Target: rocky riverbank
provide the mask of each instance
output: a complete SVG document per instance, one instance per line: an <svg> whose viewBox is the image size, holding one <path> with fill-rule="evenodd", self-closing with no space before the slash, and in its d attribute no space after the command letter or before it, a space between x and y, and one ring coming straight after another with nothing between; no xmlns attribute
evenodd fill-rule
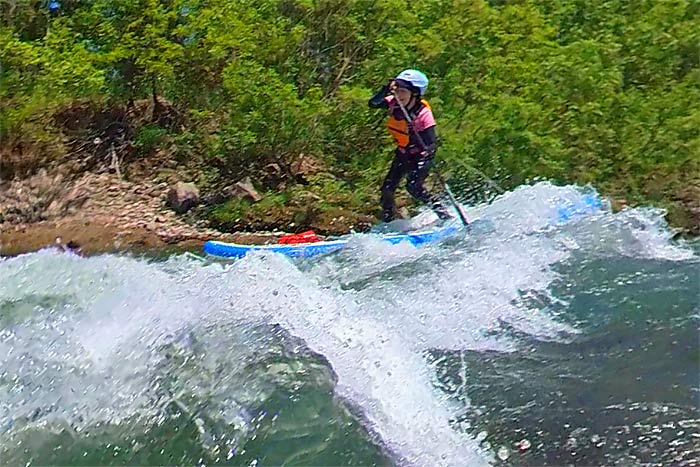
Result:
<svg viewBox="0 0 700 467"><path fill-rule="evenodd" d="M64 245L70 244L86 254L125 251L136 252L162 250L176 251L199 250L206 240L213 239L243 243L274 241L280 233L225 233L208 227L206 222L176 214L166 205L169 183L152 181L131 182L122 179L115 174L86 172L76 178L69 178L60 171L49 173L42 170L31 177L2 184L0 192L0 255L16 255L56 244L57 240Z"/></svg>
<svg viewBox="0 0 700 467"><path fill-rule="evenodd" d="M73 174L61 167L48 172L43 169L29 177L0 184L0 256L16 255L59 244L70 247L84 254L95 254L107 252L155 252L200 251L205 240L214 239L239 243L273 243L284 232L228 233L212 228L206 220L199 219L191 213L178 214L169 206L168 196L175 182L160 181L156 178L141 178L138 182L125 180L116 173L104 172L84 172ZM676 201L679 208L669 212L669 221L683 233L698 235L700 231L700 186L694 185L681 192ZM311 225L322 233L345 227L337 225L337 219L330 219L325 225ZM275 219L269 221L274 226Z"/></svg>

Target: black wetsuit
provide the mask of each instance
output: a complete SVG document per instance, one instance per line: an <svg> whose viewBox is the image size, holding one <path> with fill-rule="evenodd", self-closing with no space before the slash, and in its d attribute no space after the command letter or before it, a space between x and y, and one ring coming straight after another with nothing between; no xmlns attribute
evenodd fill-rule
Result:
<svg viewBox="0 0 700 467"><path fill-rule="evenodd" d="M382 220L387 223L394 219L394 193L404 175L407 177L406 189L413 197L430 206L441 219L447 219L451 216L440 202L438 197L429 193L423 186L433 162L437 146L435 130L434 125L418 133L422 142L418 138L415 131L411 130L409 125L409 142L406 147L397 149L381 190ZM389 104L384 100L390 89L385 86L369 100L369 107L389 109ZM407 111L412 120L426 106L418 99L415 104ZM393 110L393 117L398 120L406 120L400 107L396 106Z"/></svg>

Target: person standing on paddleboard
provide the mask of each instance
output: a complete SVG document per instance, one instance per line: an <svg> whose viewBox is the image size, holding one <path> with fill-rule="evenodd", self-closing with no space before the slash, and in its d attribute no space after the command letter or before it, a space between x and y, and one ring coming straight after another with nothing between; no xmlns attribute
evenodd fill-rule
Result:
<svg viewBox="0 0 700 467"><path fill-rule="evenodd" d="M397 145L392 163L381 189L382 222L390 222L395 218L394 194L402 178L407 177L406 189L416 199L428 205L443 221L452 217L441 203L438 197L429 193L423 185L434 159L437 148L437 143L435 129L436 123L428 102L422 98L427 88L429 80L422 72L412 69L407 69L391 80L369 100L369 107L388 109L390 116L387 127Z"/></svg>

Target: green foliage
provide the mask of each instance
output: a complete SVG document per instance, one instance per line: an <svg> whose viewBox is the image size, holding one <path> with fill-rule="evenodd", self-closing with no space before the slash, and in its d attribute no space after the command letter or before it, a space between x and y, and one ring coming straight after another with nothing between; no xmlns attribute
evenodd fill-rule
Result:
<svg viewBox="0 0 700 467"><path fill-rule="evenodd" d="M135 145L142 153L147 154L156 149L168 133L167 130L156 125L146 125L139 129L135 137Z"/></svg>
<svg viewBox="0 0 700 467"><path fill-rule="evenodd" d="M300 192L315 193L318 208L345 206L369 211L388 163L391 144L383 128L385 115L368 109L365 102L373 92L404 67L418 67L432 78L428 96L436 115L442 144L437 158L463 191L482 182L472 168L481 170L507 188L539 178L565 182L590 183L629 200L665 201L698 174L700 78L700 8L696 0L560 0L489 1L381 0L97 0L93 2L66 2L60 14L52 16L35 1L4 2L0 12L4 27L0 31L0 132L19 134L53 129L30 123L69 102L84 98L118 104L160 93L188 117L184 135L175 139L180 156L203 159L202 180L207 186L223 186L249 175L271 200L253 205L235 201L215 215L237 216L247 210L268 212L276 206L292 204ZM145 153L153 149L164 131L155 124L136 131L136 148ZM303 154L321 163L323 176L299 177L292 169Z"/></svg>

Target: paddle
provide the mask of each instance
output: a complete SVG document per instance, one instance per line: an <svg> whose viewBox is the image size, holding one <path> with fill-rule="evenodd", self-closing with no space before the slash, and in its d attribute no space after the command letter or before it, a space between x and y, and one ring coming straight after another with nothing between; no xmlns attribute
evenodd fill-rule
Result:
<svg viewBox="0 0 700 467"><path fill-rule="evenodd" d="M435 166L433 170L439 182L447 194L449 199L455 208L463 225L469 228L469 223L446 182L441 175ZM428 151L429 149L418 132L413 126L412 120L405 107L394 93L394 99L398 104L402 111L403 115L424 151Z"/></svg>

